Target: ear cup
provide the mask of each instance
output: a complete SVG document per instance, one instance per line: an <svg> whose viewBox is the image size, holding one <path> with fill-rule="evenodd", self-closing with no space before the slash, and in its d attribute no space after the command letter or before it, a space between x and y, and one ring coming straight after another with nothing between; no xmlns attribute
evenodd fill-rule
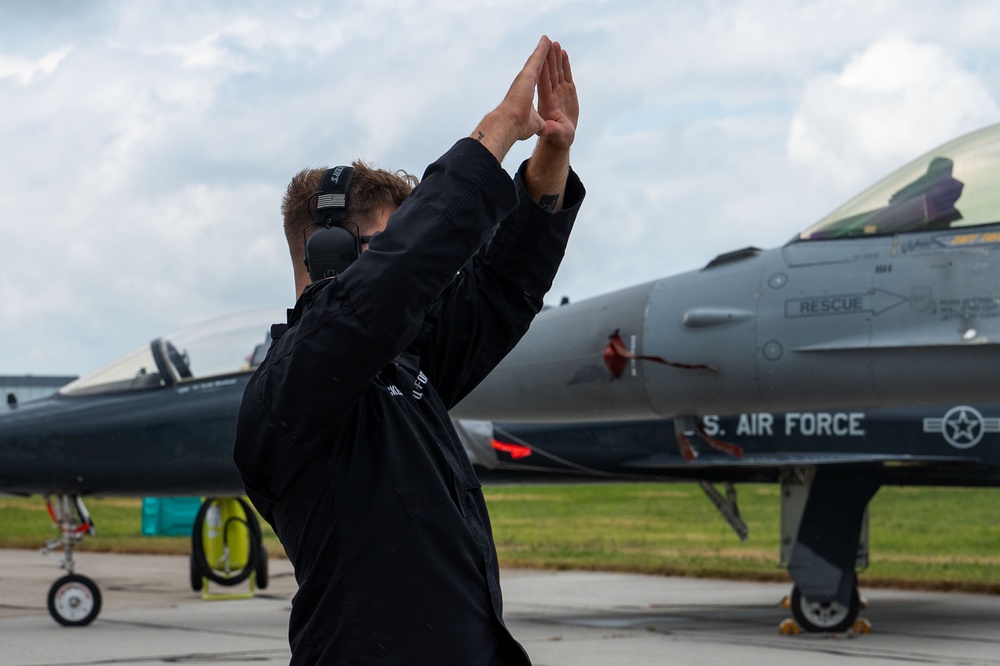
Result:
<svg viewBox="0 0 1000 666"><path fill-rule="evenodd" d="M311 280L316 281L335 276L352 264L360 255L361 250L359 237L341 227L331 227L319 228L307 239L305 257Z"/></svg>
<svg viewBox="0 0 1000 666"><path fill-rule="evenodd" d="M332 169L327 169L321 177L318 190L315 194L316 202L313 224L319 227L307 240L305 246L305 262L312 280L316 281L335 276L345 269L359 257L361 252L361 242L357 235L351 233L341 226L346 222L347 205L354 169L349 166L339 166Z"/></svg>

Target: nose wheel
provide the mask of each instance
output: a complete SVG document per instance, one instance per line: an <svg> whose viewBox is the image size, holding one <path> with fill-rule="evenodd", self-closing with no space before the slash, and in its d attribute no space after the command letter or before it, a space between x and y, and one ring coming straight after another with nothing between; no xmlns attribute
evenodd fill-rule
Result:
<svg viewBox="0 0 1000 666"><path fill-rule="evenodd" d="M852 590L849 602L847 606L835 601L811 602L803 596L797 586L793 588L791 599L791 610L795 619L806 632L818 632L839 633L844 632L851 628L858 616L860 609L860 599L856 584Z"/></svg>
<svg viewBox="0 0 1000 666"><path fill-rule="evenodd" d="M84 576L71 574L58 579L51 587L48 596L48 610L55 621L64 626L85 626L91 623L100 612L102 599L97 585L90 579Z"/></svg>

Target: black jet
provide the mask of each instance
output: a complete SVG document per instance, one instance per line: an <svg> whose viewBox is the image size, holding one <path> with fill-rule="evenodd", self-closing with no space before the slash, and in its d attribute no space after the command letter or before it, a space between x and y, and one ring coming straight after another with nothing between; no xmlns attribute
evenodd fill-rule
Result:
<svg viewBox="0 0 1000 666"><path fill-rule="evenodd" d="M101 591L91 579L74 573L73 547L97 529L83 501L83 496L206 496L195 523L191 561L191 586L198 592L208 580L224 585L239 584L252 573L259 588L267 585L267 554L260 541L260 526L248 505L241 499L244 487L231 457L236 418L244 386L270 344L270 325L284 314L279 309L242 313L205 322L156 339L108 366L68 384L52 396L21 402L9 395L6 409L0 408L0 492L19 495L42 494L50 515L62 536L46 543L46 553L63 547L62 568L68 572L51 587L47 603L54 620L71 627L92 623L101 609ZM238 571L217 572L207 563L200 542L202 522L218 511L219 498L235 498L241 508L234 510L253 538L253 554Z"/></svg>

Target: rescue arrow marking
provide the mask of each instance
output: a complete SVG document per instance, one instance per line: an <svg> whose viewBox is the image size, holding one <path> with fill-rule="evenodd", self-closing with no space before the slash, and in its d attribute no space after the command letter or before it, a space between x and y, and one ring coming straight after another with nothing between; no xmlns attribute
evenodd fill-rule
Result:
<svg viewBox="0 0 1000 666"><path fill-rule="evenodd" d="M790 299L785 302L785 318L792 318L871 313L876 316L896 307L908 301L906 297L879 289L875 289L870 291L858 293L820 296L796 299Z"/></svg>

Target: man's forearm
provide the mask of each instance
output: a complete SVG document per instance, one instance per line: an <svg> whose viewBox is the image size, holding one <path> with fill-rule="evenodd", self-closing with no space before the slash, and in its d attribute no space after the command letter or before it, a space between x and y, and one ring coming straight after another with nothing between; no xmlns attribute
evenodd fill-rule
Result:
<svg viewBox="0 0 1000 666"><path fill-rule="evenodd" d="M569 150L552 147L540 138L527 165L524 177L525 188L532 200L544 209L553 212L563 209L567 179L569 172Z"/></svg>
<svg viewBox="0 0 1000 666"><path fill-rule="evenodd" d="M520 138L517 134L517 127L514 120L504 114L501 109L497 109L484 117L470 136L481 143L496 157L497 161L501 163L509 150Z"/></svg>

